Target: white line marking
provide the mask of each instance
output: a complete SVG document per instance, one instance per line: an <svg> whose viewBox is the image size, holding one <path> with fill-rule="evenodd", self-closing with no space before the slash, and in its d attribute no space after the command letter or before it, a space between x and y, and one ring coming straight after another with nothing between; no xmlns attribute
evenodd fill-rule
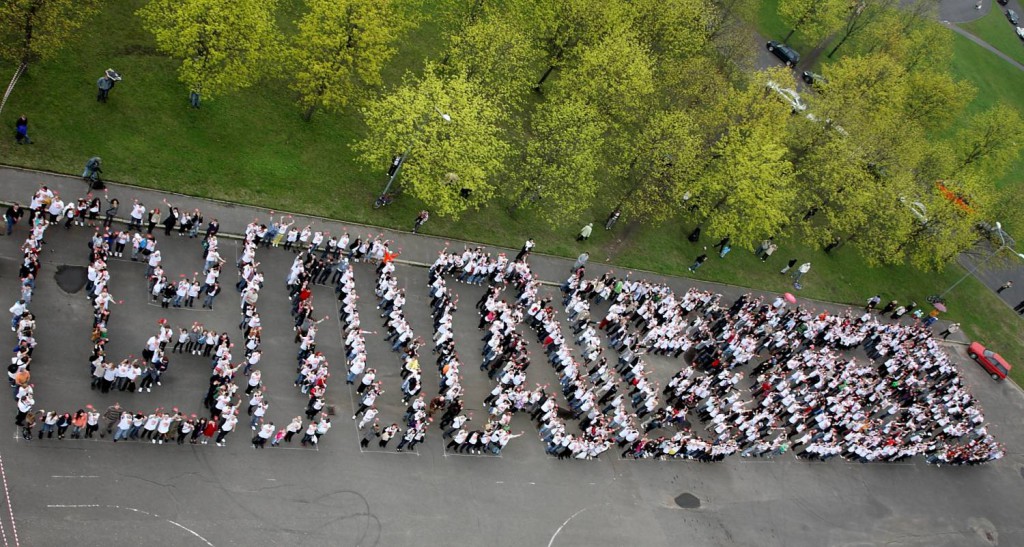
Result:
<svg viewBox="0 0 1024 547"><path fill-rule="evenodd" d="M131 507L124 507L116 505L82 504L74 504L66 505L61 504L57 505L47 505L47 508L56 508L60 509L77 508L98 508L103 507L117 509L127 510L160 519L159 515ZM164 518L165 521L189 533L210 547L215 547L210 541L193 530L179 523L169 519Z"/></svg>
<svg viewBox="0 0 1024 547"><path fill-rule="evenodd" d="M574 518L589 508L586 507L581 509L575 513L563 522L561 526L560 525L551 538L547 546L550 547L554 544L555 539L565 526Z"/></svg>
<svg viewBox="0 0 1024 547"><path fill-rule="evenodd" d="M11 526L13 534L14 543L16 547L20 546L18 535L17 533L16 524L11 503L5 469L3 465L2 456L0 456L0 476L2 479L6 501L11 522Z"/></svg>
<svg viewBox="0 0 1024 547"><path fill-rule="evenodd" d="M91 475L52 475L51 478L100 478L99 476Z"/></svg>

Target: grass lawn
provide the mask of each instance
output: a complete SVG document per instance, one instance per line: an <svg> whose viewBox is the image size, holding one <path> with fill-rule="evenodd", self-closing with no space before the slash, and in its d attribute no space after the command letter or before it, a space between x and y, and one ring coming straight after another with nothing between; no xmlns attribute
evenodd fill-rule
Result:
<svg viewBox="0 0 1024 547"><path fill-rule="evenodd" d="M971 22L959 24L960 27L981 39L1020 63L1024 64L1024 41L1019 38L1015 31L1015 26L1010 23L1005 16L1005 8L993 3L992 9L982 18Z"/></svg>
<svg viewBox="0 0 1024 547"><path fill-rule="evenodd" d="M32 67L13 93L0 123L11 129L18 114L27 113L35 146L15 146L12 139L0 139L0 162L77 174L90 156L102 155L107 178L145 186L376 225L408 229L422 205L404 194L390 207L375 211L370 205L385 181L385 164L371 173L355 162L349 146L365 128L357 115L318 114L307 124L286 81L268 81L246 91L205 102L201 110L188 109L187 91L176 79L176 62L156 54L153 42L133 13L145 0L106 2L96 24L89 24L54 62ZM424 227L430 233L516 247L528 237L536 238L539 251L574 257L585 247L595 260L610 260L625 267L683 275L698 250L684 238L693 227L691 220L680 218L658 227L621 223L613 233L598 229L583 247L572 239L586 219L563 230L550 229L528 210L511 214L501 202L463 216L458 223L435 217ZM814 298L859 304L878 291L884 298L923 303L927 295L941 292L964 272L957 266L939 274L925 274L908 267L866 268L853 248L840 248L831 256L795 242L781 241L781 248L766 266L745 250L736 249L725 259L712 258L698 273L698 278L781 291L790 287L777 271L789 257L813 263L802 294ZM951 318L963 321L965 331L994 346L1019 367L1014 371L1024 374L1024 348L1018 337L1019 319L989 291L973 280L960 286L949 300ZM954 71L975 82L981 92L971 108L981 108L999 96L1020 104L1014 90L1024 89L1021 73L1008 74L1004 62L964 39L957 43ZM406 70L417 70L442 47L435 26L426 23L404 41L384 78L393 86ZM95 101L95 81L108 66L125 75L104 106ZM788 32L774 15L774 0L767 0L761 17L776 28L761 32L780 39ZM300 0L283 1L279 20L286 22L298 17ZM587 214L600 225L609 210L600 204ZM701 245L709 245L725 234L706 234ZM795 34L794 46L809 50ZM0 66L0 74L10 74L12 66Z"/></svg>

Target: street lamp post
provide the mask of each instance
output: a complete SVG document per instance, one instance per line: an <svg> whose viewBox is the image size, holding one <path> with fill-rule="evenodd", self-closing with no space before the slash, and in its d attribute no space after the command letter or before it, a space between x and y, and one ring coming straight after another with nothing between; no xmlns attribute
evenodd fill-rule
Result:
<svg viewBox="0 0 1024 547"><path fill-rule="evenodd" d="M400 155L395 157L388 172L389 176L388 180L382 192L375 202L375 206L378 208L386 204L386 197L393 183L409 155L411 151L411 145ZM435 104L433 108L444 122L450 123L452 119L450 115L441 111Z"/></svg>
<svg viewBox="0 0 1024 547"><path fill-rule="evenodd" d="M1001 245L997 248L972 269L968 269L967 273L959 279L943 292L939 296L940 300L942 298L969 277L977 273L979 269L995 256L1005 249L1013 249L1006 242L1000 222L995 222L996 232L999 236L1001 241ZM1024 254L1013 251L1019 258L1024 259Z"/></svg>

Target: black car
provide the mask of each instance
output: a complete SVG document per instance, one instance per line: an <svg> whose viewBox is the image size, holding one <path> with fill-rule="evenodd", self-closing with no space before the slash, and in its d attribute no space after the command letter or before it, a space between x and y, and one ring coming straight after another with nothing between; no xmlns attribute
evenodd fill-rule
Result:
<svg viewBox="0 0 1024 547"><path fill-rule="evenodd" d="M1013 10L1011 9L1006 11L1005 15L1009 22L1014 25L1017 25L1019 21L1019 15Z"/></svg>
<svg viewBox="0 0 1024 547"><path fill-rule="evenodd" d="M775 41L769 41L767 44L767 50L784 62L788 67L792 67L796 65L800 59L800 55L789 46L783 43Z"/></svg>
<svg viewBox="0 0 1024 547"><path fill-rule="evenodd" d="M999 4L1004 6L1008 4L1008 0L997 0Z"/></svg>
<svg viewBox="0 0 1024 547"><path fill-rule="evenodd" d="M828 82L825 78L819 74L809 71L803 71L801 75L801 79L808 85L813 87Z"/></svg>

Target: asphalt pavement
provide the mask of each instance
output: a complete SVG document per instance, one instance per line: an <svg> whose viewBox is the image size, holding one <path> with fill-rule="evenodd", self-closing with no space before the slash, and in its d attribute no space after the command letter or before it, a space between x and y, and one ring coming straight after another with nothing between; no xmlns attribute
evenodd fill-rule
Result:
<svg viewBox="0 0 1024 547"><path fill-rule="evenodd" d="M331 383L327 401L336 408L333 428L316 450L296 446L253 451L245 427L229 436L227 447L78 440L18 440L12 425L0 440L0 475L6 496L0 499L0 528L4 545L136 545L149 542L172 545L470 545L738 545L777 546L866 545L1024 545L1019 519L1024 454L1021 430L1024 399L1014 384L991 382L981 369L965 360L963 374L984 407L994 435L1007 446L1007 458L990 465L961 468L927 466L918 459L898 464L812 463L786 456L770 461L733 457L715 465L684 461L631 461L611 451L595 461L558 461L546 456L532 424L521 415L513 418L513 432L525 431L499 457L447 455L435 429L413 453L359 449L349 390L338 379ZM143 412L161 406L199 414L210 362L194 356L174 356L162 386L149 393L102 394L88 389L90 305L81 293L64 293L53 279L60 266L84 266L87 259L86 229L51 228L32 309L38 316L38 340L33 371L38 407L73 411L90 402L101 409L115 401ZM114 260L110 290L120 300L111 323L111 356L137 353L162 317L176 327L198 321L237 337L238 299L228 282L213 311L164 309L147 301L142 264ZM265 325L263 369L271 405L267 418L281 426L303 409L304 397L293 385L295 348L283 279L293 255L279 248L257 253L268 280L257 304ZM425 269L412 263L430 261L446 244L440 239L386 231L404 250L396 275L407 288L406 314L418 336L430 336ZM367 334L369 359L384 381L381 418L386 423L400 420L399 361L379 335ZM85 192L82 181L0 171L0 199L25 201L41 181L73 198ZM471 306L483 289L452 283L463 303L455 317L457 347L470 364L482 346ZM160 233L159 240L170 276L190 275L202 266L199 242ZM168 201L219 218L225 232L235 232L264 211L170 195ZM0 238L0 293L15 298L23 228L12 238ZM361 315L368 330L380 330L372 305L373 270L366 264L356 264ZM475 421L485 421L480 402L492 384L469 364L463 380ZM569 271L566 260L535 254L530 261L542 278L557 282ZM338 374L343 365L337 322L317 339ZM162 201L163 193L112 185L111 194L127 204L135 196L150 204ZM527 374L529 383L554 383L551 367L538 358ZM663 382L681 366L681 362L652 356L655 377ZM320 287L313 292L319 314L334 314L332 289ZM678 291L693 284L687 279L665 279ZM715 286L731 298L747 289ZM230 259L237 243L225 240L223 254ZM348 225L350 231L381 233L378 229ZM343 228L315 218L317 225Z"/></svg>

